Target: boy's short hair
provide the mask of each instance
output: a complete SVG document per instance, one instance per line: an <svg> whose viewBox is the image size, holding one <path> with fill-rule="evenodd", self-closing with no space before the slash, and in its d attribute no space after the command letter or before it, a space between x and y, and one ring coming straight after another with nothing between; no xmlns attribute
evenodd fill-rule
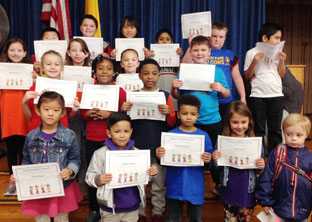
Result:
<svg viewBox="0 0 312 222"><path fill-rule="evenodd" d="M262 25L258 34L258 41L261 42L262 42L262 38L264 35L267 36L268 39L277 32L280 31L283 33L283 27L275 23L269 22L266 23Z"/></svg>
<svg viewBox="0 0 312 222"><path fill-rule="evenodd" d="M141 61L139 66L138 69L139 74L144 66L145 65L149 64L153 64L157 66L158 70L159 71L160 71L160 67L157 61L153 59L146 59L142 61Z"/></svg>
<svg viewBox="0 0 312 222"><path fill-rule="evenodd" d="M89 14L85 14L85 16L84 14L81 20L80 26L81 26L85 18L86 19L90 19L94 21L92 22L94 22L97 29L98 29L98 21L97 20L93 15Z"/></svg>
<svg viewBox="0 0 312 222"><path fill-rule="evenodd" d="M302 128L302 129L306 131L307 135L309 135L311 128L311 122L307 116L301 115L297 113L291 113L285 118L282 124L282 126L283 130L289 127L294 126L298 126Z"/></svg>
<svg viewBox="0 0 312 222"><path fill-rule="evenodd" d="M130 123L130 127L132 128L131 119L126 113L120 112L115 112L113 113L108 117L107 122L107 128L109 131L111 127L115 124L120 121L128 121Z"/></svg>
<svg viewBox="0 0 312 222"><path fill-rule="evenodd" d="M196 45L207 45L208 47L209 48L210 48L208 39L207 38L207 37L199 35L199 36L194 37L191 42L190 47L191 50L193 46Z"/></svg>
<svg viewBox="0 0 312 222"><path fill-rule="evenodd" d="M228 27L222 22L214 22L212 25L212 29L223 30L226 32L226 36L228 32Z"/></svg>
<svg viewBox="0 0 312 222"><path fill-rule="evenodd" d="M52 27L48 27L44 29L41 33L41 38L39 39L42 39L45 33L48 32L55 32L57 35L59 40L61 40L61 37L57 29L56 29Z"/></svg>
<svg viewBox="0 0 312 222"><path fill-rule="evenodd" d="M40 97L37 104L37 108L40 109L40 105L41 106L43 102L54 100L57 100L61 107L62 107L62 111L66 110L65 109L65 102L64 97L60 94L54 91L47 91L43 93Z"/></svg>
<svg viewBox="0 0 312 222"><path fill-rule="evenodd" d="M170 37L173 42L173 36L170 30L168 29L160 29L156 34L156 41L157 43L158 39L162 33L167 33Z"/></svg>
<svg viewBox="0 0 312 222"><path fill-rule="evenodd" d="M195 96L194 95L186 94L181 96L180 96L178 100L178 111L180 111L180 107L183 105L197 106L196 107L198 108L198 112L199 111L201 104L200 100Z"/></svg>

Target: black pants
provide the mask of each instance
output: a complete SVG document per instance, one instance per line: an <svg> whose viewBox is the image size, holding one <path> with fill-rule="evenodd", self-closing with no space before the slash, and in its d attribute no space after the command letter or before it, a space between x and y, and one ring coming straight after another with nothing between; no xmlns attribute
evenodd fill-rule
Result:
<svg viewBox="0 0 312 222"><path fill-rule="evenodd" d="M96 150L100 148L104 145L104 141L99 142L88 140L86 140L86 151L87 165L89 165L93 155ZM97 189L92 187L88 186L89 196L89 204L90 212L95 211L99 212L99 207L96 196Z"/></svg>
<svg viewBox="0 0 312 222"><path fill-rule="evenodd" d="M22 161L22 152L24 144L25 138L27 137L18 135L14 135L9 137L4 138L5 143L6 141L7 151L7 158L9 170L10 175L11 174L13 174L12 167L14 165L20 165L20 164ZM19 163L18 161L19 159Z"/></svg>
<svg viewBox="0 0 312 222"><path fill-rule="evenodd" d="M177 200L173 199L169 199L167 200L168 204L168 217L167 222L180 222L183 215L183 209L184 201ZM193 222L201 222L202 220L202 205L193 205L193 204L189 202L185 202L187 203L187 216L190 220L188 221Z"/></svg>

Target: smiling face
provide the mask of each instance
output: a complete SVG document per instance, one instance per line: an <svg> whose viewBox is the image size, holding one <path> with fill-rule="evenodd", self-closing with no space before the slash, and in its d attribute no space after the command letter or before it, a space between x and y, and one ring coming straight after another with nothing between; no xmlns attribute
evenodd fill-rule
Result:
<svg viewBox="0 0 312 222"><path fill-rule="evenodd" d="M285 129L283 129L283 131L285 138L286 144L291 147L296 148L300 148L304 146L305 139L308 137L307 133L303 128L299 126L293 125L294 126L290 126Z"/></svg>
<svg viewBox="0 0 312 222"><path fill-rule="evenodd" d="M196 44L191 48L190 53L193 63L198 64L207 64L208 58L210 54L210 48L205 44Z"/></svg>
<svg viewBox="0 0 312 222"><path fill-rule="evenodd" d="M166 32L164 32L158 37L157 42L159 44L171 44L172 42L171 36Z"/></svg>
<svg viewBox="0 0 312 222"><path fill-rule="evenodd" d="M133 25L129 24L128 21L126 21L124 26L122 28L122 33L123 37L128 38L135 38L137 34L137 28Z"/></svg>
<svg viewBox="0 0 312 222"><path fill-rule="evenodd" d="M245 137L249 126L249 117L241 115L237 113L234 113L230 119L229 122L231 130L232 131L231 136L236 137Z"/></svg>
<svg viewBox="0 0 312 222"><path fill-rule="evenodd" d="M211 37L208 38L210 47L215 50L220 49L222 48L226 39L226 31L222 29L223 30L220 30L212 28L212 30Z"/></svg>
<svg viewBox="0 0 312 222"><path fill-rule="evenodd" d="M95 76L96 76L97 84L101 84L105 85L106 84L110 84L115 73L113 63L110 61L106 59L104 59L103 62L101 62L97 63L96 67L96 71Z"/></svg>
<svg viewBox="0 0 312 222"><path fill-rule="evenodd" d="M82 48L81 44L78 42L74 41L72 42L71 42L69 50L67 50L67 54L72 60L74 65L78 66L82 66L83 65L85 60L88 56L88 53L85 53Z"/></svg>
<svg viewBox="0 0 312 222"><path fill-rule="evenodd" d="M124 67L125 73L129 74L136 73L137 68L138 68L140 63L139 62L138 55L135 51L131 50L129 50L127 51L122 53L121 61L120 64L123 69Z"/></svg>
<svg viewBox="0 0 312 222"><path fill-rule="evenodd" d="M24 51L23 45L19 42L14 42L16 43L12 43L8 48L8 49L7 53L8 57L12 62L17 63L21 62L28 52Z"/></svg>
<svg viewBox="0 0 312 222"><path fill-rule="evenodd" d="M156 85L158 81L159 77L159 71L158 67L154 64L145 64L142 68L139 74L139 77L142 81L144 85L143 90L148 91L154 91L157 89Z"/></svg>
<svg viewBox="0 0 312 222"><path fill-rule="evenodd" d="M61 118L65 115L65 110L63 110L61 105L57 99L47 99L47 100L42 102L39 109L37 107L36 109L36 113L40 116L42 121L43 127L56 128L58 127L58 123Z"/></svg>
<svg viewBox="0 0 312 222"><path fill-rule="evenodd" d="M270 36L269 40L265 34L262 38L262 41L271 45L278 45L281 41L282 33L281 31L277 31L277 32Z"/></svg>
<svg viewBox="0 0 312 222"><path fill-rule="evenodd" d="M62 70L63 70L63 64L62 57L58 55L52 54L46 54L42 60L42 72L49 78L56 79L60 79Z"/></svg>
<svg viewBox="0 0 312 222"><path fill-rule="evenodd" d="M111 129L106 131L108 136L119 149L122 150L126 147L130 139L132 133L132 129L129 121L123 120L117 122L109 128Z"/></svg>
<svg viewBox="0 0 312 222"><path fill-rule="evenodd" d="M80 30L84 38L85 37L94 37L95 33L97 32L97 28L96 25L92 19L85 18L85 20L84 18L80 27Z"/></svg>

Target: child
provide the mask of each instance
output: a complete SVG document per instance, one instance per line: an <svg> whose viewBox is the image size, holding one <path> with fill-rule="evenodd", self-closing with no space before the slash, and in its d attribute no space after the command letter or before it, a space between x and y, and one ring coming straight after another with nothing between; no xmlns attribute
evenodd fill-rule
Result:
<svg viewBox="0 0 312 222"><path fill-rule="evenodd" d="M312 172L312 156L308 149L304 144L305 140L308 136L310 132L311 124L310 120L305 116L292 113L283 122L283 130L286 142L286 146L281 144L269 154L267 164L262 175L258 178L255 196L259 203L267 214L274 211L282 220L287 222L294 221L306 221L310 214L312 207L311 172Z"/></svg>
<svg viewBox="0 0 312 222"><path fill-rule="evenodd" d="M99 203L100 207L101 221L131 221L136 222L138 218L139 205L145 206L145 193L144 186L142 185L124 188L106 190L104 185L108 183L112 180L112 175L105 172L106 151L111 150L138 150L134 146L134 141L130 139L132 131L130 117L123 113L112 113L107 120L107 133L108 137L105 141L105 145L96 151L95 151L88 169L86 177L86 181L90 186L104 190L101 194L98 192L97 199ZM148 173L149 175L153 176L157 174L157 167L153 165L149 168Z"/></svg>
<svg viewBox="0 0 312 222"><path fill-rule="evenodd" d="M187 215L191 221L202 221L202 208L204 200L204 180L203 167L177 167L167 167L167 181L166 185L167 189L168 213L168 217L167 221L174 222L181 221L184 201L187 201ZM181 123L178 127L168 132L171 133L175 133L191 135L205 135L205 151L201 157L205 163L209 163L211 160L212 146L208 134L194 126L199 115L200 104L200 100L196 97L192 95L183 95L178 100L178 117ZM158 158L162 157L166 152L165 147L158 147L156 150L156 154Z"/></svg>
<svg viewBox="0 0 312 222"><path fill-rule="evenodd" d="M84 38L85 37L94 37L98 29L98 22L96 18L92 15L88 14L85 14L82 18L80 26L80 30ZM103 41L103 45L104 47L103 51L102 56L107 57L109 57L111 53L110 42Z"/></svg>
<svg viewBox="0 0 312 222"><path fill-rule="evenodd" d="M82 119L87 121L86 132L86 150L87 166L90 163L93 153L98 149L103 146L105 141L107 137L106 130L107 132L107 119L111 114L112 112L101 110L97 108L94 108L90 110L81 110L80 115ZM109 58L99 55L93 60L92 65L92 71L97 84L104 85L113 85L114 78L116 74L116 66L115 61ZM89 187L89 200L90 214L87 219L89 222L96 221L100 218L99 211L99 207L96 198L96 189L92 187ZM126 93L121 87L119 90L119 110L124 111L123 105L126 100Z"/></svg>
<svg viewBox="0 0 312 222"><path fill-rule="evenodd" d="M7 149L7 157L9 172L12 176L12 166L16 165L22 161L22 150L24 143L25 137L27 134L27 122L23 114L22 109L22 100L25 94L25 90L0 90L0 105L1 123L2 137L6 143ZM15 38L10 38L6 43L2 51L1 62L20 63L31 63L27 53L27 48L25 43L21 39ZM10 183L6 189L5 188L4 195L7 196L16 195L16 188L14 184Z"/></svg>
<svg viewBox="0 0 312 222"><path fill-rule="evenodd" d="M158 107L159 111L166 116L166 122L162 121L144 119L140 120L133 120L133 132L132 137L135 142L135 146L140 149L151 149L151 157L152 163L156 165L158 169L159 173L156 177L152 179L152 203L153 207L152 212L153 221L156 222L162 220L162 214L165 210L166 201L165 200L165 168L160 166L157 162L155 152L156 148L160 146L161 132L167 132L169 127L173 127L176 123L175 114L172 103L171 96L166 92L158 89L156 86L159 76L160 69L159 65L155 60L151 59L146 59L140 63L139 70L139 78L143 81L144 87L139 91L144 92L163 92L166 98L167 104L160 104ZM146 221L145 213L145 209L143 207L140 211L140 222ZM125 103L126 110L130 110L132 105L129 101Z"/></svg>
<svg viewBox="0 0 312 222"><path fill-rule="evenodd" d="M65 63L66 65L83 66L90 66L90 53L87 45L84 40L83 40L79 38L77 38L70 40L70 42L69 42L66 54L66 59Z"/></svg>
<svg viewBox="0 0 312 222"><path fill-rule="evenodd" d="M178 69L180 68L176 67L161 67L160 72L160 76L158 81L157 86L158 87L162 90L169 92L171 91L172 81L177 78ZM167 29L160 29L156 34L156 43L159 44L173 44L173 37L171 31ZM183 55L183 51L181 47L177 49L177 53L180 57ZM177 109L177 103L176 99L173 98L173 104L176 111Z"/></svg>
<svg viewBox="0 0 312 222"><path fill-rule="evenodd" d="M49 198L30 200L23 201L22 208L22 213L26 215L34 216L36 221L49 221L52 216L55 222L60 221L68 221L68 213L78 209L78 203L83 199L78 186L75 180L75 177L79 171L80 161L79 151L76 138L74 132L63 126L60 122L61 117L65 115L64 98L59 94L50 90L49 92L44 92L40 97L36 108L36 112L41 118L42 125L29 133L26 138L23 150L23 158L22 165L53 162L58 162L61 170L60 175L63 180L65 196ZM10 180L15 181L14 175Z"/></svg>
<svg viewBox="0 0 312 222"><path fill-rule="evenodd" d="M231 167L216 167L219 168L221 189L220 194L220 200L224 206L224 221L251 221L253 208L256 204L254 194L254 190L256 182L256 169L238 169ZM222 135L236 137L253 137L254 133L253 129L254 125L251 112L249 110L246 104L240 101L232 101L229 106ZM265 165L264 159L259 157L256 161L256 165L259 170L263 170ZM219 150L215 150L213 154L213 159L216 164L221 155Z"/></svg>
<svg viewBox="0 0 312 222"><path fill-rule="evenodd" d="M216 67L215 72L215 82L210 85L210 86L213 91L209 92L200 91L192 90L179 90L178 87L181 87L183 83L181 80L177 79L173 80L171 94L176 98L184 94L190 94L194 95L199 98L202 103L199 112L199 117L197 120L196 128L197 127L207 132L212 142L214 148L217 139L217 135L221 135L221 118L219 112L218 95L222 96L223 98L227 98L230 94L226 80L222 70L218 67ZM190 55L192 59L194 64L206 64L210 53L209 43L206 37L202 36L197 36L192 39L190 46Z"/></svg>
<svg viewBox="0 0 312 222"><path fill-rule="evenodd" d="M121 60L120 64L121 68L122 68L120 73L130 74L137 73L137 68L138 68L140 63L139 60L137 51L133 49L126 49L128 50L124 50L121 55Z"/></svg>
<svg viewBox="0 0 312 222"><path fill-rule="evenodd" d="M51 50L44 53L41 59L41 75L45 75L47 78L56 79L61 79L61 73L63 69L63 61L62 56L58 53L52 50ZM35 112L35 106L33 102L36 97L40 96L41 93L35 92L35 83L26 93L22 101L23 107L23 112L25 117L30 123L30 131L40 126L41 122L40 116ZM68 119L73 119L76 115L80 105L77 97L73 105L73 109L66 109L67 112L60 120L63 126L69 128Z"/></svg>
<svg viewBox="0 0 312 222"><path fill-rule="evenodd" d="M251 81L251 95L250 93L253 117L255 122L255 132L256 136L264 137L267 124L268 130L268 146L267 146L269 153L278 144L282 142L281 127L283 108L283 98L281 77L284 77L286 72L285 67L286 54L284 52L280 52L276 61L275 59L272 63L268 63L263 59L264 53L259 51L255 46L254 48L248 51L245 58L244 73L246 79ZM258 35L259 41L272 45L280 44L283 28L277 24L268 22L262 25Z"/></svg>

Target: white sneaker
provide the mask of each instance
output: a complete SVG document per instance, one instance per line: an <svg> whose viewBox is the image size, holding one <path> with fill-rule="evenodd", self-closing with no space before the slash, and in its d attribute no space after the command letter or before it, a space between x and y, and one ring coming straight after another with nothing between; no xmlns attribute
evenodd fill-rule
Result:
<svg viewBox="0 0 312 222"><path fill-rule="evenodd" d="M6 189L5 190L3 194L5 196L17 196L16 188L15 184L10 183Z"/></svg>

